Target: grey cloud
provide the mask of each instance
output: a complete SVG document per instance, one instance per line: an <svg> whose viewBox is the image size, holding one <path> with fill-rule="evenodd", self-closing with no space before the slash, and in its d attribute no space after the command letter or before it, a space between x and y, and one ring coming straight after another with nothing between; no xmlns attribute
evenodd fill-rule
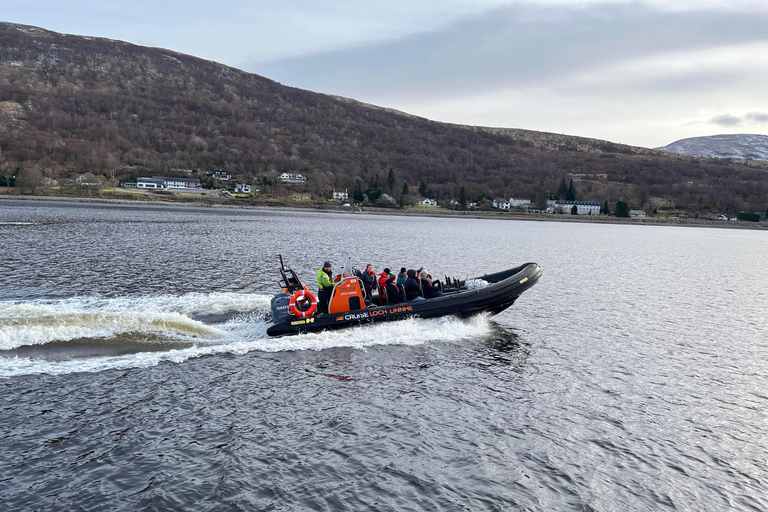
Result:
<svg viewBox="0 0 768 512"><path fill-rule="evenodd" d="M625 4L594 4L583 7L543 7L515 3L439 30L389 42L265 63L245 65L246 69L297 87L345 95L353 92L399 90L419 93L462 92L500 87L552 85L575 72L606 66L628 59L684 50L696 50L726 45L768 40L768 11L749 12L707 10L679 13L662 11L637 3Z"/></svg>
<svg viewBox="0 0 768 512"><path fill-rule="evenodd" d="M714 117L709 120L709 123L716 124L722 126L729 127L738 125L743 122L742 118L734 116L727 114Z"/></svg>
<svg viewBox="0 0 768 512"><path fill-rule="evenodd" d="M745 119L756 122L761 123L768 123L768 113L751 112L746 115Z"/></svg>

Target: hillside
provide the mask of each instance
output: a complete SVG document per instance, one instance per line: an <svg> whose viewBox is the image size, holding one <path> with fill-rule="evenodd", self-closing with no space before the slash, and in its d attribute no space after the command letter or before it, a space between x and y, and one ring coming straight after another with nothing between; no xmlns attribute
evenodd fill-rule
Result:
<svg viewBox="0 0 768 512"><path fill-rule="evenodd" d="M712 158L728 158L762 160L768 160L768 136L753 134L727 134L702 137L685 138L658 149L679 154Z"/></svg>
<svg viewBox="0 0 768 512"><path fill-rule="evenodd" d="M466 186L469 198L527 196L555 191L562 178L575 180L579 200L628 200L633 207L652 205L703 208L764 210L768 194L768 166L762 163L701 159L592 139L512 129L463 126L441 123L351 100L288 87L263 77L176 52L105 39L60 34L34 27L0 23L0 173L8 177L19 169L36 168L54 179L75 172L105 173L116 178L152 174L182 175L182 170L223 168L245 181L259 182L285 171L305 174L320 192L337 185L352 190L359 179L365 185L376 175L386 191L389 169L398 177L392 191L400 191L405 180L414 191L422 179L438 198L456 197L461 187Z"/></svg>

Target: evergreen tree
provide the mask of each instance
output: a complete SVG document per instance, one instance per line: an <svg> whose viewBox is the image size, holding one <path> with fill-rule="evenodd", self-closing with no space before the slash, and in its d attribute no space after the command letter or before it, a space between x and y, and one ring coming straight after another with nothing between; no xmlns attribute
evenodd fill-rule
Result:
<svg viewBox="0 0 768 512"><path fill-rule="evenodd" d="M768 219L768 207L766 210L766 216Z"/></svg>
<svg viewBox="0 0 768 512"><path fill-rule="evenodd" d="M571 215L577 215L578 213L578 207L575 205L573 205L571 209Z"/></svg>
<svg viewBox="0 0 768 512"><path fill-rule="evenodd" d="M409 189L408 184L404 182L403 185L402 191L399 198L399 205L402 209L405 205L406 200L409 193Z"/></svg>
<svg viewBox="0 0 768 512"><path fill-rule="evenodd" d="M570 180L570 185L567 192L566 196L566 200L569 201L575 201L576 199L576 193L573 182L573 179Z"/></svg>
<svg viewBox="0 0 768 512"><path fill-rule="evenodd" d="M367 190L366 188L366 193L370 202L375 202L381 197L382 193L378 183L378 176L371 176Z"/></svg>
<svg viewBox="0 0 768 512"><path fill-rule="evenodd" d="M423 178L420 182L419 187L419 192L422 197L427 197L428 193L428 189L427 184Z"/></svg>
<svg viewBox="0 0 768 512"><path fill-rule="evenodd" d="M608 215L610 214L610 210L609 205L607 200L605 200L601 213Z"/></svg>
<svg viewBox="0 0 768 512"><path fill-rule="evenodd" d="M562 200L566 198L568 192L568 188L566 184L565 178L562 178L562 179L555 195L555 199L560 200Z"/></svg>
<svg viewBox="0 0 768 512"><path fill-rule="evenodd" d="M396 177L393 168L390 168L388 178L388 182L389 190L390 192L394 191L394 187L396 183Z"/></svg>
<svg viewBox="0 0 768 512"><path fill-rule="evenodd" d="M458 200L458 204L461 209L466 209L467 207L467 202L466 191L464 186L463 185L460 191Z"/></svg>
<svg viewBox="0 0 768 512"><path fill-rule="evenodd" d="M353 197L354 201L360 203L364 201L364 195L362 189L361 181L357 180L353 195Z"/></svg>
<svg viewBox="0 0 768 512"><path fill-rule="evenodd" d="M618 201L616 207L616 217L630 217L630 209L628 203L623 201Z"/></svg>

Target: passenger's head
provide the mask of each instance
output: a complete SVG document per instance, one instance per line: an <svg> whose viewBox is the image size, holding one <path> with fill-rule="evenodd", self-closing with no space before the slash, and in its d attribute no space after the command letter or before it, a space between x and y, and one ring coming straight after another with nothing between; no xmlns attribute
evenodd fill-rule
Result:
<svg viewBox="0 0 768 512"><path fill-rule="evenodd" d="M331 268L332 267L330 262L326 261L323 265L323 270L330 270Z"/></svg>
<svg viewBox="0 0 768 512"><path fill-rule="evenodd" d="M388 275L390 274L390 269L388 268L384 268L383 270L383 274L384 273Z"/></svg>
<svg viewBox="0 0 768 512"><path fill-rule="evenodd" d="M369 272L370 272L374 269L373 268L372 264L368 264L366 267L366 271Z"/></svg>
<svg viewBox="0 0 768 512"><path fill-rule="evenodd" d="M407 273L406 272L406 268L404 267L403 267L400 269L400 273L403 274Z"/></svg>
<svg viewBox="0 0 768 512"><path fill-rule="evenodd" d="M416 270L412 269L408 269L407 272L407 277L415 279L416 277Z"/></svg>
<svg viewBox="0 0 768 512"><path fill-rule="evenodd" d="M394 274L390 273L387 279L388 282L392 282L395 281L396 277Z"/></svg>

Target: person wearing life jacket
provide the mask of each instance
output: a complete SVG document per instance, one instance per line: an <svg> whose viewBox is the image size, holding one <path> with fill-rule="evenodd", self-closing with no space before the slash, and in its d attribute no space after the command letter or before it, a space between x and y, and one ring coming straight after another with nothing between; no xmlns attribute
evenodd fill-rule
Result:
<svg viewBox="0 0 768 512"><path fill-rule="evenodd" d="M401 303L405 301L405 296L401 294L395 282L396 278L395 274L390 274L386 282L386 293L389 304L397 304Z"/></svg>
<svg viewBox="0 0 768 512"><path fill-rule="evenodd" d="M386 282L389 276L390 272L390 268L385 268L379 275L378 281L380 296L381 294L382 300L386 295ZM386 304L386 302L383 303Z"/></svg>
<svg viewBox="0 0 768 512"><path fill-rule="evenodd" d="M405 289L406 300L410 301L417 300L425 300L422 296L421 285L419 275L416 270L412 269L408 269L406 283L404 287Z"/></svg>
<svg viewBox="0 0 768 512"><path fill-rule="evenodd" d="M405 285L407 278L407 271L405 267L401 267L400 272L397 276L397 279L396 283L399 287L401 285L403 286Z"/></svg>
<svg viewBox="0 0 768 512"><path fill-rule="evenodd" d="M334 285L333 281L331 280L332 276L331 263L326 261L321 269L317 271L318 277L317 281L318 283L318 313L328 313L328 307Z"/></svg>
<svg viewBox="0 0 768 512"><path fill-rule="evenodd" d="M426 299L433 298L442 296L439 286L434 284L432 280L432 276L424 269L419 273L423 295Z"/></svg>
<svg viewBox="0 0 768 512"><path fill-rule="evenodd" d="M362 279L366 294L367 298L370 300L373 291L377 281L376 275L373 269L372 264L368 264L365 270L362 274Z"/></svg>

